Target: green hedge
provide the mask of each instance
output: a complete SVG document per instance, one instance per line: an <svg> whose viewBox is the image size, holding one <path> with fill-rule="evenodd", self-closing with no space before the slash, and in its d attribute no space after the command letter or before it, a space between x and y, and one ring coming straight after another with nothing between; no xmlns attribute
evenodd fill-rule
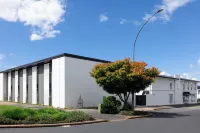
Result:
<svg viewBox="0 0 200 133"><path fill-rule="evenodd" d="M47 124L60 123L64 123L77 122L95 120L92 117L82 112L78 111L74 111L66 112L64 111L51 108L40 109L38 110L22 108L16 108L12 109L4 110L0 115L0 124L3 125L8 124L6 125L13 124Z"/></svg>
<svg viewBox="0 0 200 133"><path fill-rule="evenodd" d="M105 97L104 96L103 101L100 108L100 112L104 114L115 114L119 113L120 109L121 103L120 101L115 98L117 97L111 96L107 96L109 97Z"/></svg>

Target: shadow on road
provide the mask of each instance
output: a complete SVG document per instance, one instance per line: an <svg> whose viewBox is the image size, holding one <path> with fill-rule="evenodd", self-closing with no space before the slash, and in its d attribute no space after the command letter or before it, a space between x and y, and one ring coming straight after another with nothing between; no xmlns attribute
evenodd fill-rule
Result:
<svg viewBox="0 0 200 133"><path fill-rule="evenodd" d="M153 114L152 118L173 118L182 117L191 116L189 115L181 114L177 113L173 113L159 112L151 112L151 114Z"/></svg>

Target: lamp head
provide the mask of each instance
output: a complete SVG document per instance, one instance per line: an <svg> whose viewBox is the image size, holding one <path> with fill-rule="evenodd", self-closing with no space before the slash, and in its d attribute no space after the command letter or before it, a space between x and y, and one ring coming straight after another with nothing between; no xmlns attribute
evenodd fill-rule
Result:
<svg viewBox="0 0 200 133"><path fill-rule="evenodd" d="M156 12L159 13L163 11L165 9L161 9Z"/></svg>

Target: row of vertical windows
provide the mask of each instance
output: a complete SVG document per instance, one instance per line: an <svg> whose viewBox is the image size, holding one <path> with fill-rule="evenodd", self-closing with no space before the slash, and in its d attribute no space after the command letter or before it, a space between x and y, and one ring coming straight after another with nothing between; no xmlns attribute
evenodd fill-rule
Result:
<svg viewBox="0 0 200 133"><path fill-rule="evenodd" d="M189 82L183 82L183 90L187 89L185 88L185 84L187 83L187 88L189 91L190 89L193 90L193 89L196 90L197 88L197 87L195 83ZM170 89L174 88L172 86L172 80L170 80ZM181 88L180 87L180 84L178 82L177 84L177 89ZM189 88L189 84L191 84L190 86Z"/></svg>
<svg viewBox="0 0 200 133"><path fill-rule="evenodd" d="M15 88L15 71L13 72L11 72L11 94L9 98L8 95L8 87L6 90L4 94L4 99L7 100L11 101L15 101L14 86ZM27 74L26 79L26 103L27 103L31 102L29 100L29 82L30 78L29 76L33 77L32 76L32 68L27 68L26 70ZM51 81L52 66L50 62L49 67L49 102L51 106L52 100L52 92ZM23 75L23 70L18 70L18 102L21 102L20 93L20 73L21 71ZM38 82L39 77L38 68L37 70L37 94L36 92L37 96L37 104L39 104L39 80ZM7 79L9 74L7 72ZM8 79L7 81L7 86L8 84ZM44 73L44 70L43 71Z"/></svg>

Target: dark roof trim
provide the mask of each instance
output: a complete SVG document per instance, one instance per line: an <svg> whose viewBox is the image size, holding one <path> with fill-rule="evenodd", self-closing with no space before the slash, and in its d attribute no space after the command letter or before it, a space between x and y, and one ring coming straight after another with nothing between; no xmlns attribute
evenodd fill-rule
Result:
<svg viewBox="0 0 200 133"><path fill-rule="evenodd" d="M179 81L179 78L171 77L172 76L167 76L159 75L158 77L172 79L178 79ZM189 79L184 78L180 78L180 80L192 81L196 82L200 82L200 81Z"/></svg>
<svg viewBox="0 0 200 133"><path fill-rule="evenodd" d="M65 53L64 53L62 54L61 54L47 58L37 61L30 63L17 67L13 68L3 71L0 72L0 73L13 71L16 70L23 69L29 67L35 66L41 64L43 64L51 62L52 59L54 59L62 57L66 56L64 57L69 57L79 59L91 61L103 63L107 63L111 62L109 61L98 59L87 57L77 55Z"/></svg>

